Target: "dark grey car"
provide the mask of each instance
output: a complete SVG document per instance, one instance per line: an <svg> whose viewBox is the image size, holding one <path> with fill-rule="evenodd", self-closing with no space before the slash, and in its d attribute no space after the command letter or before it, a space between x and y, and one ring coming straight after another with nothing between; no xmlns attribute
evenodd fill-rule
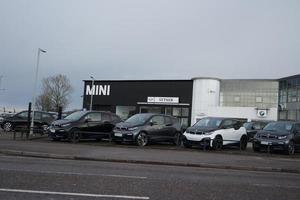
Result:
<svg viewBox="0 0 300 200"><path fill-rule="evenodd" d="M258 131L263 129L269 122L272 122L270 121L250 121L252 122L247 122L243 125L246 129L247 133L248 141L252 141L254 137Z"/></svg>
<svg viewBox="0 0 300 200"><path fill-rule="evenodd" d="M177 118L171 116L159 114L149 113L144 113L142 114L137 114L131 117L124 122L118 123L114 129L114 134L113 139L116 143L129 142L134 142L140 146L146 146L151 141L170 141L176 144L180 144L180 138L182 134L181 130L181 126Z"/></svg>
<svg viewBox="0 0 300 200"><path fill-rule="evenodd" d="M281 150L285 151L288 155L294 154L295 150L295 149L300 147L300 122L283 121L280 121L276 122L271 122L266 125L263 130L259 131L258 131L253 140L253 150L255 151L259 151L264 148L268 148L270 150Z"/></svg>

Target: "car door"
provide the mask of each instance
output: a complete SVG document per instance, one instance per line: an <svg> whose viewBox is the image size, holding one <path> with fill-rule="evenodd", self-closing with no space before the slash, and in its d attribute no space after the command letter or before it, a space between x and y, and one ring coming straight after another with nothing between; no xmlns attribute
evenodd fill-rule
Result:
<svg viewBox="0 0 300 200"><path fill-rule="evenodd" d="M37 129L39 131L43 129L42 127L43 127L42 117L42 113L38 111L35 111L34 114L34 125L35 129Z"/></svg>
<svg viewBox="0 0 300 200"><path fill-rule="evenodd" d="M170 138L174 138L174 137L176 133L176 127L175 129L173 121L170 117L166 116L164 117L165 121L163 129L164 129L163 131L166 136L166 137Z"/></svg>
<svg viewBox="0 0 300 200"><path fill-rule="evenodd" d="M300 124L295 124L295 134L294 138L295 144L299 149L300 145Z"/></svg>
<svg viewBox="0 0 300 200"><path fill-rule="evenodd" d="M15 115L12 120L12 122L13 126L17 129L20 129L27 128L28 115L28 111L22 111L24 112L20 112L20 113Z"/></svg>
<svg viewBox="0 0 300 200"><path fill-rule="evenodd" d="M86 125L87 126L83 127L84 131L91 132L101 132L102 120L102 118L101 113L90 113L85 116L85 121Z"/></svg>
<svg viewBox="0 0 300 200"><path fill-rule="evenodd" d="M226 145L226 144L230 144L234 143L235 140L237 140L236 132L234 128L234 124L237 122L231 119L225 119L222 123L221 127L222 129L223 144Z"/></svg>
<svg viewBox="0 0 300 200"><path fill-rule="evenodd" d="M102 119L102 123L100 128L98 128L102 130L100 131L103 132L108 133L112 131L115 125L114 125L111 114L109 113L101 113Z"/></svg>
<svg viewBox="0 0 300 200"><path fill-rule="evenodd" d="M164 134L164 129L163 129L165 125L164 118L164 117L159 115L155 115L150 119L149 124L147 131L150 138L154 139L163 138L161 137L166 137L165 132Z"/></svg>

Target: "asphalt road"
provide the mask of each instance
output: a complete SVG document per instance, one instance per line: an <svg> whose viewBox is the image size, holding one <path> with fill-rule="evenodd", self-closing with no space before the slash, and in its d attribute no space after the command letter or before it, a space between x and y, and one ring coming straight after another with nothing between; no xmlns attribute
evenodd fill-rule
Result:
<svg viewBox="0 0 300 200"><path fill-rule="evenodd" d="M20 199L24 200L47 199L51 200L60 199L158 199L166 200L170 199L174 200L181 199L241 199L245 200L250 199L286 199L293 200L300 199L300 175L296 174L255 172L228 170L205 169L184 167L174 167L150 165L142 165L102 162L46 159L23 157L18 157L0 156L0 199L11 200Z"/></svg>

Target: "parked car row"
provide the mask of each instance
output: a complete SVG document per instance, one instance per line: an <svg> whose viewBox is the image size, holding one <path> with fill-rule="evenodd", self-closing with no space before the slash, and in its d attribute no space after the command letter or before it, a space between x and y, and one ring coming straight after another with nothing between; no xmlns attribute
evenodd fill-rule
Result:
<svg viewBox="0 0 300 200"><path fill-rule="evenodd" d="M252 142L252 147L254 151L259 151L263 149L272 150L282 150L289 154L294 154L296 148L300 147L300 122L285 121L271 122L264 121L246 122L245 124L245 119L233 118L229 118L207 117L203 118L183 132L179 120L173 116L151 113L142 113L133 115L124 122L114 113L102 111L77 111L60 120L55 120L55 116L50 113L37 111L35 114L35 126L44 130L46 129L51 139L56 141L64 139L77 142L83 139L94 139L98 140L105 139L109 139L117 143L134 143L139 146L145 146L154 141L159 141L170 142L176 145L182 145L186 148L190 148L194 146L219 150L226 146L236 146L243 150L247 148L248 141ZM1 126L6 131L18 128L26 128L28 123L28 112L24 111L3 119Z"/></svg>
<svg viewBox="0 0 300 200"><path fill-rule="evenodd" d="M14 130L18 130L27 129L28 121L28 111L23 111L3 118L2 122L0 124L1 128L5 130L4 131L8 132ZM36 132L44 131L56 118L57 116L47 112L38 111L34 111L34 125ZM30 116L30 120L31 118L33 116Z"/></svg>

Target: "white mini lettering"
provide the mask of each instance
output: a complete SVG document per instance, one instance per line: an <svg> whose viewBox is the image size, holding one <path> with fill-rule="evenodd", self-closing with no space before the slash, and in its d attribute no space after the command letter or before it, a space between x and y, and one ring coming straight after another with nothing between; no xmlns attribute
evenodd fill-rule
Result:
<svg viewBox="0 0 300 200"><path fill-rule="evenodd" d="M107 93L107 87L105 84L104 86L100 85L99 90L99 95L106 95Z"/></svg>
<svg viewBox="0 0 300 200"><path fill-rule="evenodd" d="M93 94L94 96L95 90L95 86L92 87L92 89L90 85L87 85L86 88L86 95L92 95Z"/></svg>
<svg viewBox="0 0 300 200"><path fill-rule="evenodd" d="M98 95L99 93L99 87L100 86L96 85L96 94L94 95Z"/></svg>
<svg viewBox="0 0 300 200"><path fill-rule="evenodd" d="M86 95L102 95L109 96L110 94L110 85L94 85L92 88L90 85L86 85Z"/></svg>
<svg viewBox="0 0 300 200"><path fill-rule="evenodd" d="M110 93L110 85L108 85L107 88L107 94L109 97Z"/></svg>

